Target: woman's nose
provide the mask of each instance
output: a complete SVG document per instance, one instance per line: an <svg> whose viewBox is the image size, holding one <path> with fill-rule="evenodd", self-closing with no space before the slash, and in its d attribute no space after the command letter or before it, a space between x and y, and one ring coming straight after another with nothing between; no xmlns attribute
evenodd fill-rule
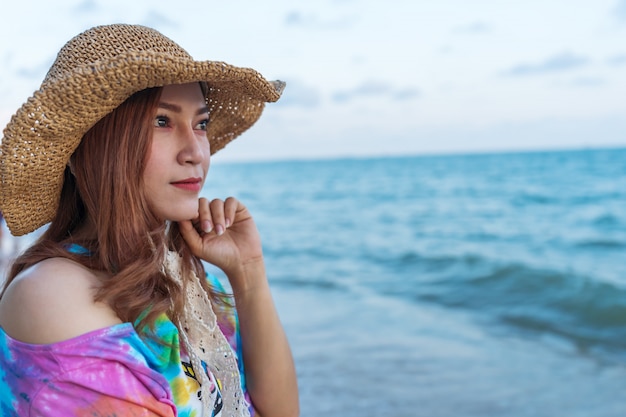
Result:
<svg viewBox="0 0 626 417"><path fill-rule="evenodd" d="M179 155L179 162L185 164L187 163L196 164L202 163L205 156L200 141L204 138L200 138L191 126L181 129L180 135L181 135L180 139L182 146Z"/></svg>

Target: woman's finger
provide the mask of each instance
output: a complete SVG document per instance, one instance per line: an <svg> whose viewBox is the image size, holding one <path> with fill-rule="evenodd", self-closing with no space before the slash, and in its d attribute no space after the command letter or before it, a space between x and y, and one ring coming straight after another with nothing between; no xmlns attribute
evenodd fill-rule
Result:
<svg viewBox="0 0 626 417"><path fill-rule="evenodd" d="M232 225L236 217L236 213L239 206L238 200L233 197L229 197L225 200L224 205L225 227L227 228Z"/></svg>
<svg viewBox="0 0 626 417"><path fill-rule="evenodd" d="M221 199L215 199L210 202L209 206L211 214L211 218L213 223L213 226L217 235L222 235L225 230L224 203Z"/></svg>
<svg viewBox="0 0 626 417"><path fill-rule="evenodd" d="M211 212L209 202L206 198L199 198L199 210L198 208L199 215L199 219L200 229L205 233L210 233L213 229L213 223L211 217Z"/></svg>
<svg viewBox="0 0 626 417"><path fill-rule="evenodd" d="M200 256L202 249L202 239L198 232L194 227L192 221L188 220L178 221L180 232L183 238L189 247L191 251L195 256Z"/></svg>

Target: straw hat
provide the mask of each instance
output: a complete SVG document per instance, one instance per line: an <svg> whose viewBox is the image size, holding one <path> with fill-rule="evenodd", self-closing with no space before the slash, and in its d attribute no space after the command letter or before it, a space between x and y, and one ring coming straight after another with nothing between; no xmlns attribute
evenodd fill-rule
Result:
<svg viewBox="0 0 626 417"><path fill-rule="evenodd" d="M285 84L279 81L269 82L253 69L235 67L221 62L209 61L196 61L181 47L157 31L143 26L116 24L89 29L72 39L62 48L40 87L15 114L5 128L0 151L0 208L12 233L17 236L31 232L52 220L58 206L65 167L84 134L97 122L136 92L151 87L200 81L205 81L209 86L208 97L210 120L207 135L214 154L255 123L260 116L265 103L278 100Z"/></svg>

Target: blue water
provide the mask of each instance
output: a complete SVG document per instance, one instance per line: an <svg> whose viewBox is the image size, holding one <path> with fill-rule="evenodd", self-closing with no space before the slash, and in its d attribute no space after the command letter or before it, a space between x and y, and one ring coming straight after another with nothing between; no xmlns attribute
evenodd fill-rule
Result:
<svg viewBox="0 0 626 417"><path fill-rule="evenodd" d="M292 345L298 371L303 417L329 414L347 416L556 416L607 417L626 416L626 149L559 152L246 163L213 163L204 195L212 197L237 196L251 209L263 237L267 266L278 307Z"/></svg>

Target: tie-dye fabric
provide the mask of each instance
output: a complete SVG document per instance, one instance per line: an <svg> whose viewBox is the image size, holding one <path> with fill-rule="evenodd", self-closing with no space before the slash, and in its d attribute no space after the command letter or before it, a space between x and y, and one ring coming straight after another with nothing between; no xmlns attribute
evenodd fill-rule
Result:
<svg viewBox="0 0 626 417"><path fill-rule="evenodd" d="M62 342L45 345L28 344L12 339L0 327L0 411L2 416L39 417L67 417L71 416L116 417L136 416L149 417L163 416L200 417L202 413L198 396L200 388L189 360L180 343L178 331L165 314L157 319L153 336L163 343L158 343L148 337L140 337L131 323L125 323L94 331ZM228 321L220 322L219 325L237 356L242 378L242 386L248 401L241 358L238 325L236 314L231 314ZM209 376L213 386L211 403L215 404L212 416L222 416L220 384L209 371ZM208 276L212 285L221 287L215 277Z"/></svg>

